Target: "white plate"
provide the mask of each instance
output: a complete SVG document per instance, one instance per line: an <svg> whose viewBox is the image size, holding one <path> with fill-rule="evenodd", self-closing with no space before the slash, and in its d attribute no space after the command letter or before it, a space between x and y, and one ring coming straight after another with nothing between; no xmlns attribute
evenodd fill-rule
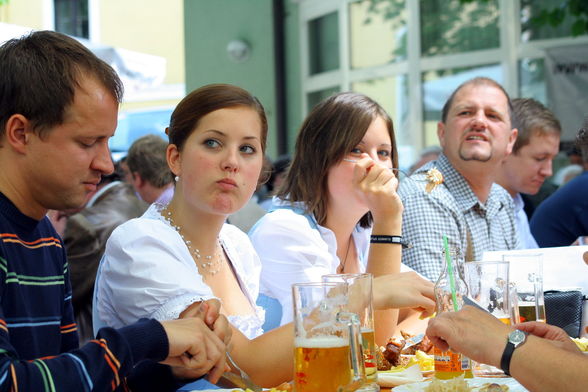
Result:
<svg viewBox="0 0 588 392"><path fill-rule="evenodd" d="M488 383L495 383L501 385L507 385L509 388L509 392L527 392L527 390L513 378L474 378L472 379L466 379L470 387L480 387ZM432 381L426 381L415 383L402 385L394 388L394 392L419 392L424 390Z"/></svg>

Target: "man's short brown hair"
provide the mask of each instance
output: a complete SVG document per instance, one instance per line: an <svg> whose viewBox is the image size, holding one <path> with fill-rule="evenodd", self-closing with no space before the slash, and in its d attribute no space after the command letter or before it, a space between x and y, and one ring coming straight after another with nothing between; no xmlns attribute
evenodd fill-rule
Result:
<svg viewBox="0 0 588 392"><path fill-rule="evenodd" d="M529 143L532 136L537 135L545 135L550 134L561 135L561 126L559 121L551 111L540 102L530 98L517 98L512 101L514 110L513 127L518 129L517 139L513 148L513 153L517 153L520 149Z"/></svg>
<svg viewBox="0 0 588 392"><path fill-rule="evenodd" d="M141 176L141 178L157 188L162 188L172 182L173 178L173 174L168 166L166 158L167 142L157 135L151 134L142 137L138 139L131 145L126 158L126 162L132 174L137 173Z"/></svg>
<svg viewBox="0 0 588 392"><path fill-rule="evenodd" d="M116 73L109 65L97 57L78 41L66 35L51 31L37 31L17 39L9 40L0 47L0 137L3 135L7 121L13 114L21 114L31 122L34 131L41 136L51 127L63 123L65 111L73 104L76 87L80 87L81 78L93 77L107 89L117 101L121 103L123 92L123 85Z"/></svg>

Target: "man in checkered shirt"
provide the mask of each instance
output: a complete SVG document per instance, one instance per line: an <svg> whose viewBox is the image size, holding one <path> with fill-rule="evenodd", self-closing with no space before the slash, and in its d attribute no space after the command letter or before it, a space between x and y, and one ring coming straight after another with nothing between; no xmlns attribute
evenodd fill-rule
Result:
<svg viewBox="0 0 588 392"><path fill-rule="evenodd" d="M494 183L497 171L502 161L512 150L518 131L511 126L512 104L505 90L493 80L479 77L465 82L455 90L444 105L437 131L443 152L437 160L429 162L414 172L410 178L416 181L406 180L402 182L399 192L404 204L403 227L403 237L413 246L403 251L402 262L433 281L437 280L443 268L443 235L447 235L450 248L455 247L466 260L480 260L484 251L514 249L518 247L518 238L516 234L512 199L502 187ZM427 172L434 167L443 174L443 184L427 190Z"/></svg>

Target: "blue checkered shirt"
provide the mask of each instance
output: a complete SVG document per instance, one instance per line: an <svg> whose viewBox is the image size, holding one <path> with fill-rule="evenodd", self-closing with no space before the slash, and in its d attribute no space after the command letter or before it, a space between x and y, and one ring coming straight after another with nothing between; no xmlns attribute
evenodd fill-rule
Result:
<svg viewBox="0 0 588 392"><path fill-rule="evenodd" d="M445 156L441 155L438 160L430 162L419 168L410 178L417 180L403 179L399 190L404 206L402 235L413 247L403 250L402 262L433 281L437 280L443 268L443 234L448 237L450 249L457 248L467 261L481 260L484 251L517 249L518 237L516 233L514 215L514 204L509 194L497 184L493 184L486 203L481 203L461 174L456 171ZM435 166L443 175L444 182L429 193L425 192L426 180L426 172Z"/></svg>

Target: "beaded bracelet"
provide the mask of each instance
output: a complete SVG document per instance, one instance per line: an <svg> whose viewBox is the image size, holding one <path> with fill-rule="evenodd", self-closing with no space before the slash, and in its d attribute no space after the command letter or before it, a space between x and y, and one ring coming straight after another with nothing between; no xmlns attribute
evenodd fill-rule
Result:
<svg viewBox="0 0 588 392"><path fill-rule="evenodd" d="M370 239L370 243L385 244L397 244L402 245L403 250L412 247L405 241L404 241L402 236L390 235L371 235Z"/></svg>

